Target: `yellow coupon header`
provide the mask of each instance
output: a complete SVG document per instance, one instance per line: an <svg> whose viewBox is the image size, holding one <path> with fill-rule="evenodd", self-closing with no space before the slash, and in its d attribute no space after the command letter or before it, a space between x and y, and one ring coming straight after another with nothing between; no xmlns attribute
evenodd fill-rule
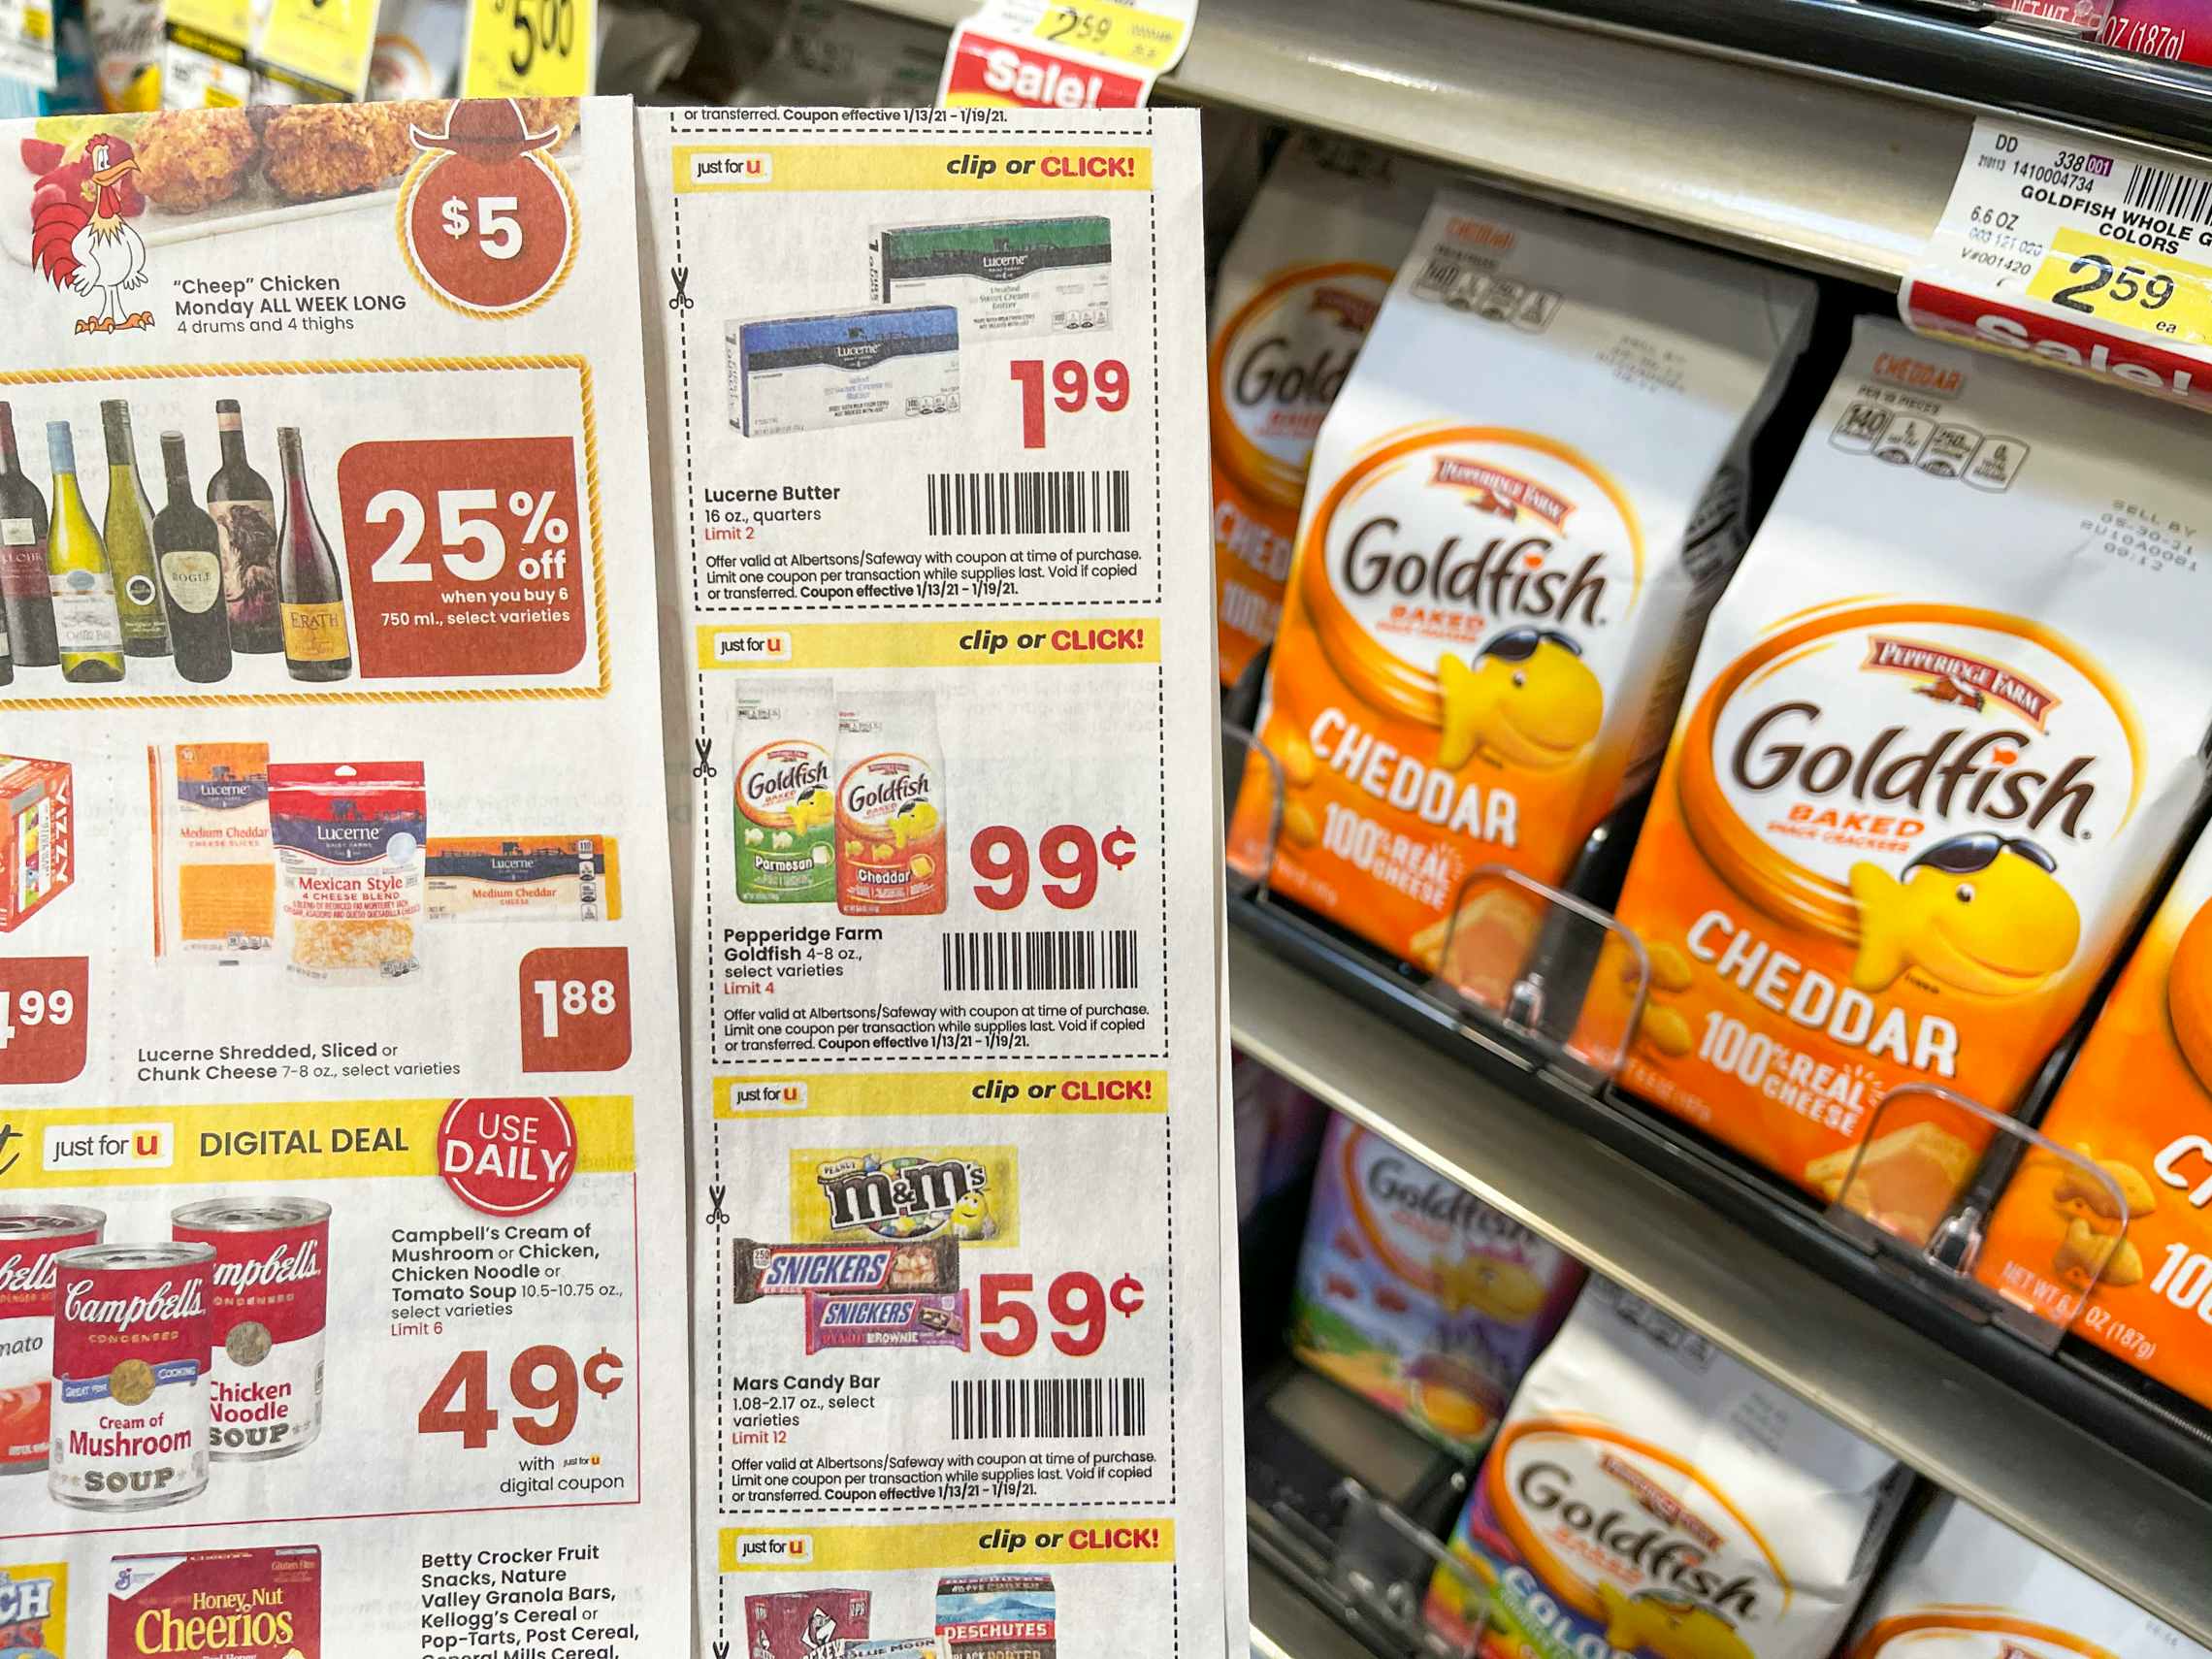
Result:
<svg viewBox="0 0 2212 1659"><path fill-rule="evenodd" d="M1162 1516L1089 1520L1045 1520L1027 1524L983 1522L801 1528L724 1528L718 1536L721 1572L788 1572L797 1567L819 1572L994 1567L1168 1564L1175 1560L1175 1522ZM1122 1453L1086 1450L1077 1456L1106 1464ZM882 1458L862 1456L850 1461L881 1463Z"/></svg>
<svg viewBox="0 0 2212 1659"><path fill-rule="evenodd" d="M1151 191L1152 156L1149 147L1084 144L1006 146L910 144L677 145L671 153L675 193L795 191Z"/></svg>
<svg viewBox="0 0 2212 1659"><path fill-rule="evenodd" d="M1159 663L1161 631L1157 617L1122 617L1071 622L1018 618L928 623L803 624L781 628L700 626L696 630L698 666L701 670L739 668L830 668L1082 666Z"/></svg>
<svg viewBox="0 0 2212 1659"><path fill-rule="evenodd" d="M412 1100L36 1109L5 1121L0 1135L0 1191L49 1190L93 1187L222 1184L439 1176L439 1130L452 1098ZM632 1101L628 1096L561 1097L577 1134L576 1173L624 1173L634 1169Z"/></svg>
<svg viewBox="0 0 2212 1659"><path fill-rule="evenodd" d="M1167 1112L1167 1074L1163 1071L1024 1071L1016 1072L917 1072L715 1077L713 1084L714 1114L719 1119L811 1117L1002 1115L1043 1114L1154 1115Z"/></svg>

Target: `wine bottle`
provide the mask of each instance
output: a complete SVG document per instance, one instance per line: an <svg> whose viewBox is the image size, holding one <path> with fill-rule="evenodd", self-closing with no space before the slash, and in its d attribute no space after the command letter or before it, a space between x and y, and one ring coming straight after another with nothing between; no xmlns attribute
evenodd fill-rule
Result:
<svg viewBox="0 0 2212 1659"><path fill-rule="evenodd" d="M170 639L154 563L151 509L138 473L128 404L121 400L105 400L101 408L110 477L102 536L114 580L125 654L132 657L152 658L170 656Z"/></svg>
<svg viewBox="0 0 2212 1659"><path fill-rule="evenodd" d="M12 685L14 681L14 664L8 636L4 610L0 610L0 688Z"/></svg>
<svg viewBox="0 0 2212 1659"><path fill-rule="evenodd" d="M115 682L125 677L123 643L112 571L97 532L84 505L77 475L72 429L66 421L52 421L46 426L52 475L51 517L46 556L63 678L74 683Z"/></svg>
<svg viewBox="0 0 2212 1659"><path fill-rule="evenodd" d="M216 527L212 518L198 505L191 489L184 435L171 430L160 435L167 492L166 504L153 521L153 542L179 673L189 682L211 683L227 678L233 662Z"/></svg>
<svg viewBox="0 0 2212 1659"><path fill-rule="evenodd" d="M277 541L274 497L265 479L247 463L240 406L236 400L222 399L215 403L222 467L209 480L207 506L216 525L232 650L244 654L275 653L283 647L276 555Z"/></svg>
<svg viewBox="0 0 2212 1659"><path fill-rule="evenodd" d="M46 560L48 514L44 498L20 468L12 408L0 401L0 616L4 616L15 667L51 667L59 663Z"/></svg>
<svg viewBox="0 0 2212 1659"><path fill-rule="evenodd" d="M277 539L284 652L292 678L323 683L347 678L352 669L342 576L314 514L308 491L299 429L282 426L277 434L284 498L283 517Z"/></svg>

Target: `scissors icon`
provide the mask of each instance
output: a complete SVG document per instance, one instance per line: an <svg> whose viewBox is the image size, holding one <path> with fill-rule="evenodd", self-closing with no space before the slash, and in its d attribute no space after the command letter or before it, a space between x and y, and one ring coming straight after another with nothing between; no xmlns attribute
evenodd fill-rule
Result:
<svg viewBox="0 0 2212 1659"><path fill-rule="evenodd" d="M706 1219L707 1224L716 1226L727 1225L729 1219L725 1204L728 1189L726 1186L709 1186L708 1192L711 1207Z"/></svg>
<svg viewBox="0 0 2212 1659"><path fill-rule="evenodd" d="M689 275L688 267L670 267L669 274L676 290L667 303L669 310L679 312L687 312L695 307L696 303L686 292Z"/></svg>
<svg viewBox="0 0 2212 1659"><path fill-rule="evenodd" d="M718 775L716 768L710 764L711 738L699 738L694 741L699 763L692 768L691 775L697 779L712 778Z"/></svg>

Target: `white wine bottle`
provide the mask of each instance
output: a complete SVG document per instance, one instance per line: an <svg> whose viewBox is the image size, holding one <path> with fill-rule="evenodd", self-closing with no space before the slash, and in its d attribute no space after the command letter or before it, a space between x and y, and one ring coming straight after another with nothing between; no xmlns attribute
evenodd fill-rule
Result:
<svg viewBox="0 0 2212 1659"><path fill-rule="evenodd" d="M65 680L78 683L115 682L124 678L122 639L112 570L98 534L85 507L77 477L72 430L66 421L51 421L46 426L53 483L47 558L57 639Z"/></svg>
<svg viewBox="0 0 2212 1659"><path fill-rule="evenodd" d="M128 404L121 400L105 400L101 407L109 469L109 488L102 538L114 583L126 656L155 658L171 655L170 636L154 555L151 508L139 474Z"/></svg>

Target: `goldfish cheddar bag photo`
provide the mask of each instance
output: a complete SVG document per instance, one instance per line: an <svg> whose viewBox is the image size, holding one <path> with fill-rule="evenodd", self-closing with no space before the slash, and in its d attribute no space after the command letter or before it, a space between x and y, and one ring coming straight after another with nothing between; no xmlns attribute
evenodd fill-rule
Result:
<svg viewBox="0 0 2212 1659"><path fill-rule="evenodd" d="M1490 1598L1480 1652L1498 1659L1829 1659L1853 1613L1909 1481L1905 1471L1885 1453L1610 1282L1594 1279L1516 1395L1480 1468L1449 1546ZM1426 1619L1461 1644L1473 1639L1476 1612L1458 1577L1440 1570L1431 1580Z"/></svg>
<svg viewBox="0 0 2212 1659"><path fill-rule="evenodd" d="M1601 818L1657 764L1695 634L1741 548L1742 452L1801 346L1812 305L1811 285L1733 260L1502 198L1456 189L1439 195L1317 442L1260 731L1285 769L1287 794L1272 883L1282 892L1434 972L1460 883L1475 867L1499 862L1556 884Z"/></svg>
<svg viewBox="0 0 2212 1659"><path fill-rule="evenodd" d="M1232 686L1275 636L1309 463L1319 427L1347 376L1442 178L1434 168L1339 138L1304 133L1286 141L1223 257L1214 298L1209 372L1220 677Z"/></svg>
<svg viewBox="0 0 2212 1659"><path fill-rule="evenodd" d="M2144 400L1911 337L1893 321L1861 319L1848 357L1707 636L1617 911L1651 953L1653 995L1621 1081L1791 1180L1916 1235L1932 1226L1979 1152L1941 1127L1889 1121L1853 1179L1852 1155L1888 1090L1924 1082L2008 1111L2081 1009L2181 832L2205 779L2200 754L2212 711L2212 659L2201 643L2212 580L2192 527L2212 523L2199 421Z"/></svg>
<svg viewBox="0 0 2212 1659"><path fill-rule="evenodd" d="M1991 1218L1975 1271L1984 1284L2004 1297L2111 1351L2151 1377L2212 1407L2212 835L2198 842L2123 972L2039 1127L2049 1138L2085 1155L2112 1179L2120 1196L2045 1153L2031 1154L2014 1175Z"/></svg>

